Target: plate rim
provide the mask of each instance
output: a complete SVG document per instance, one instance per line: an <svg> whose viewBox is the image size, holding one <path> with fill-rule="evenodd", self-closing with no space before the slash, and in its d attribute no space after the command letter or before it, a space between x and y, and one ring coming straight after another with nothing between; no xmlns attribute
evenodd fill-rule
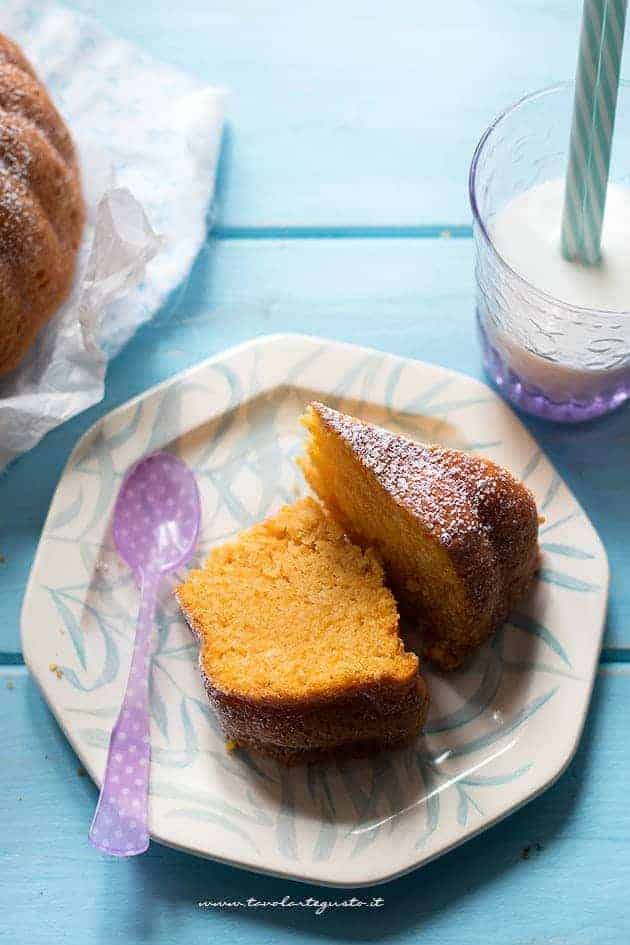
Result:
<svg viewBox="0 0 630 945"><path fill-rule="evenodd" d="M602 615L593 648L594 657L588 678L584 677L584 698L581 704L581 716L570 745L558 758L558 764L548 776L521 798L485 818L477 827L464 832L424 857L419 850L416 858L397 869L375 871L370 856L360 859L364 866L350 884L303 870L298 867L314 864L297 862L294 869L282 870L267 866L243 855L237 859L191 847L151 830L151 839L162 845L246 871L268 875L287 880L333 888L362 888L388 883L426 865L480 835L548 790L566 771L575 755L582 737L591 701L604 636L609 599L610 567L606 549L588 514L564 479L560 477L570 497L574 500L597 542L604 571L600 593L603 602ZM163 390L205 370L213 364L255 348L263 348L289 342L306 346L326 346L345 349L350 353L375 354L387 357L392 361L413 364L416 368L425 366L455 378L461 378L498 399L532 439L537 442L515 411L485 382L455 369L371 347L314 335L286 332L279 332L254 337L216 353L142 391L103 414L79 437L70 453L56 484L41 531L26 585L20 612L20 635L24 662L39 691L73 751L85 766L96 786L100 788L100 780L89 759L83 757L78 744L64 724L64 711L50 699L34 665L26 622L26 614L44 545L44 538L57 494L75 458L87 440L95 435L110 420ZM278 386L273 384L241 399L241 404ZM545 452L541 451L555 473L556 468ZM365 402L375 403L367 395ZM86 840L88 826L86 818Z"/></svg>

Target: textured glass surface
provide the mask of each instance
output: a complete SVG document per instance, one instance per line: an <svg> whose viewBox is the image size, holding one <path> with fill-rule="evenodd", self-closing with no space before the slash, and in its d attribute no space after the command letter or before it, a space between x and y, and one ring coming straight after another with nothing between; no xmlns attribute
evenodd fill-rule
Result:
<svg viewBox="0 0 630 945"><path fill-rule="evenodd" d="M537 184L563 176L565 172L573 93L572 85L565 84L528 96L497 119L483 137L474 156L470 179L476 251L476 304L486 370L509 399L530 412L555 419L576 421L600 415L622 403L630 395L630 312L607 312L573 306L544 293L510 267L495 248L490 234L494 217L508 201ZM627 186L630 182L630 85L621 85L611 178Z"/></svg>

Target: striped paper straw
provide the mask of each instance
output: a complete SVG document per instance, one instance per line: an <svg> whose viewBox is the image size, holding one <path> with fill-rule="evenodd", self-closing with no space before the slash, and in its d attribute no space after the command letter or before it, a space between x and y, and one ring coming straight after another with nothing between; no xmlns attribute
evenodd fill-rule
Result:
<svg viewBox="0 0 630 945"><path fill-rule="evenodd" d="M601 259L601 235L605 206L623 45L627 0L585 0L581 32L562 225L562 251L565 258L593 265Z"/></svg>

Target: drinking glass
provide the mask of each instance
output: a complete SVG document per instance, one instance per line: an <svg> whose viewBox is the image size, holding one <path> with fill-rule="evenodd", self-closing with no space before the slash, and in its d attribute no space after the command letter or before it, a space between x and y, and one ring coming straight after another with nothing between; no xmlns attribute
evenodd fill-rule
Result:
<svg viewBox="0 0 630 945"><path fill-rule="evenodd" d="M485 131L475 151L470 171L469 186L475 247L476 313L486 371L499 390L518 407L532 414L557 421L576 422L593 418L619 407L630 395L630 298L624 311L605 311L571 304L554 297L515 270L497 249L492 237L492 222L497 213L512 199L535 185L565 177L574 91L573 83L562 83L526 96L499 115ZM626 186L630 185L630 83L620 84L610 180ZM628 240L630 256L630 224L628 220Z"/></svg>

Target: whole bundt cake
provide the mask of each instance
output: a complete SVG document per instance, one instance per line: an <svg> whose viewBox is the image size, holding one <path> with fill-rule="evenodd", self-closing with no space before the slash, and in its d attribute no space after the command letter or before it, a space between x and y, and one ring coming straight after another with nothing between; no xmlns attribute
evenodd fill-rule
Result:
<svg viewBox="0 0 630 945"><path fill-rule="evenodd" d="M344 414L319 403L312 403L303 420L310 434L302 464L308 482L334 516L354 539L375 549L383 561L392 590L409 616L419 620L427 657L444 670L455 668L504 621L531 583L538 565L538 517L533 495L506 470L487 459L451 449L422 445Z"/></svg>
<svg viewBox="0 0 630 945"><path fill-rule="evenodd" d="M70 291L84 220L84 207L81 192L78 166L71 137L62 119L30 64L16 44L0 34L0 376L17 367L43 324L55 313Z"/></svg>

